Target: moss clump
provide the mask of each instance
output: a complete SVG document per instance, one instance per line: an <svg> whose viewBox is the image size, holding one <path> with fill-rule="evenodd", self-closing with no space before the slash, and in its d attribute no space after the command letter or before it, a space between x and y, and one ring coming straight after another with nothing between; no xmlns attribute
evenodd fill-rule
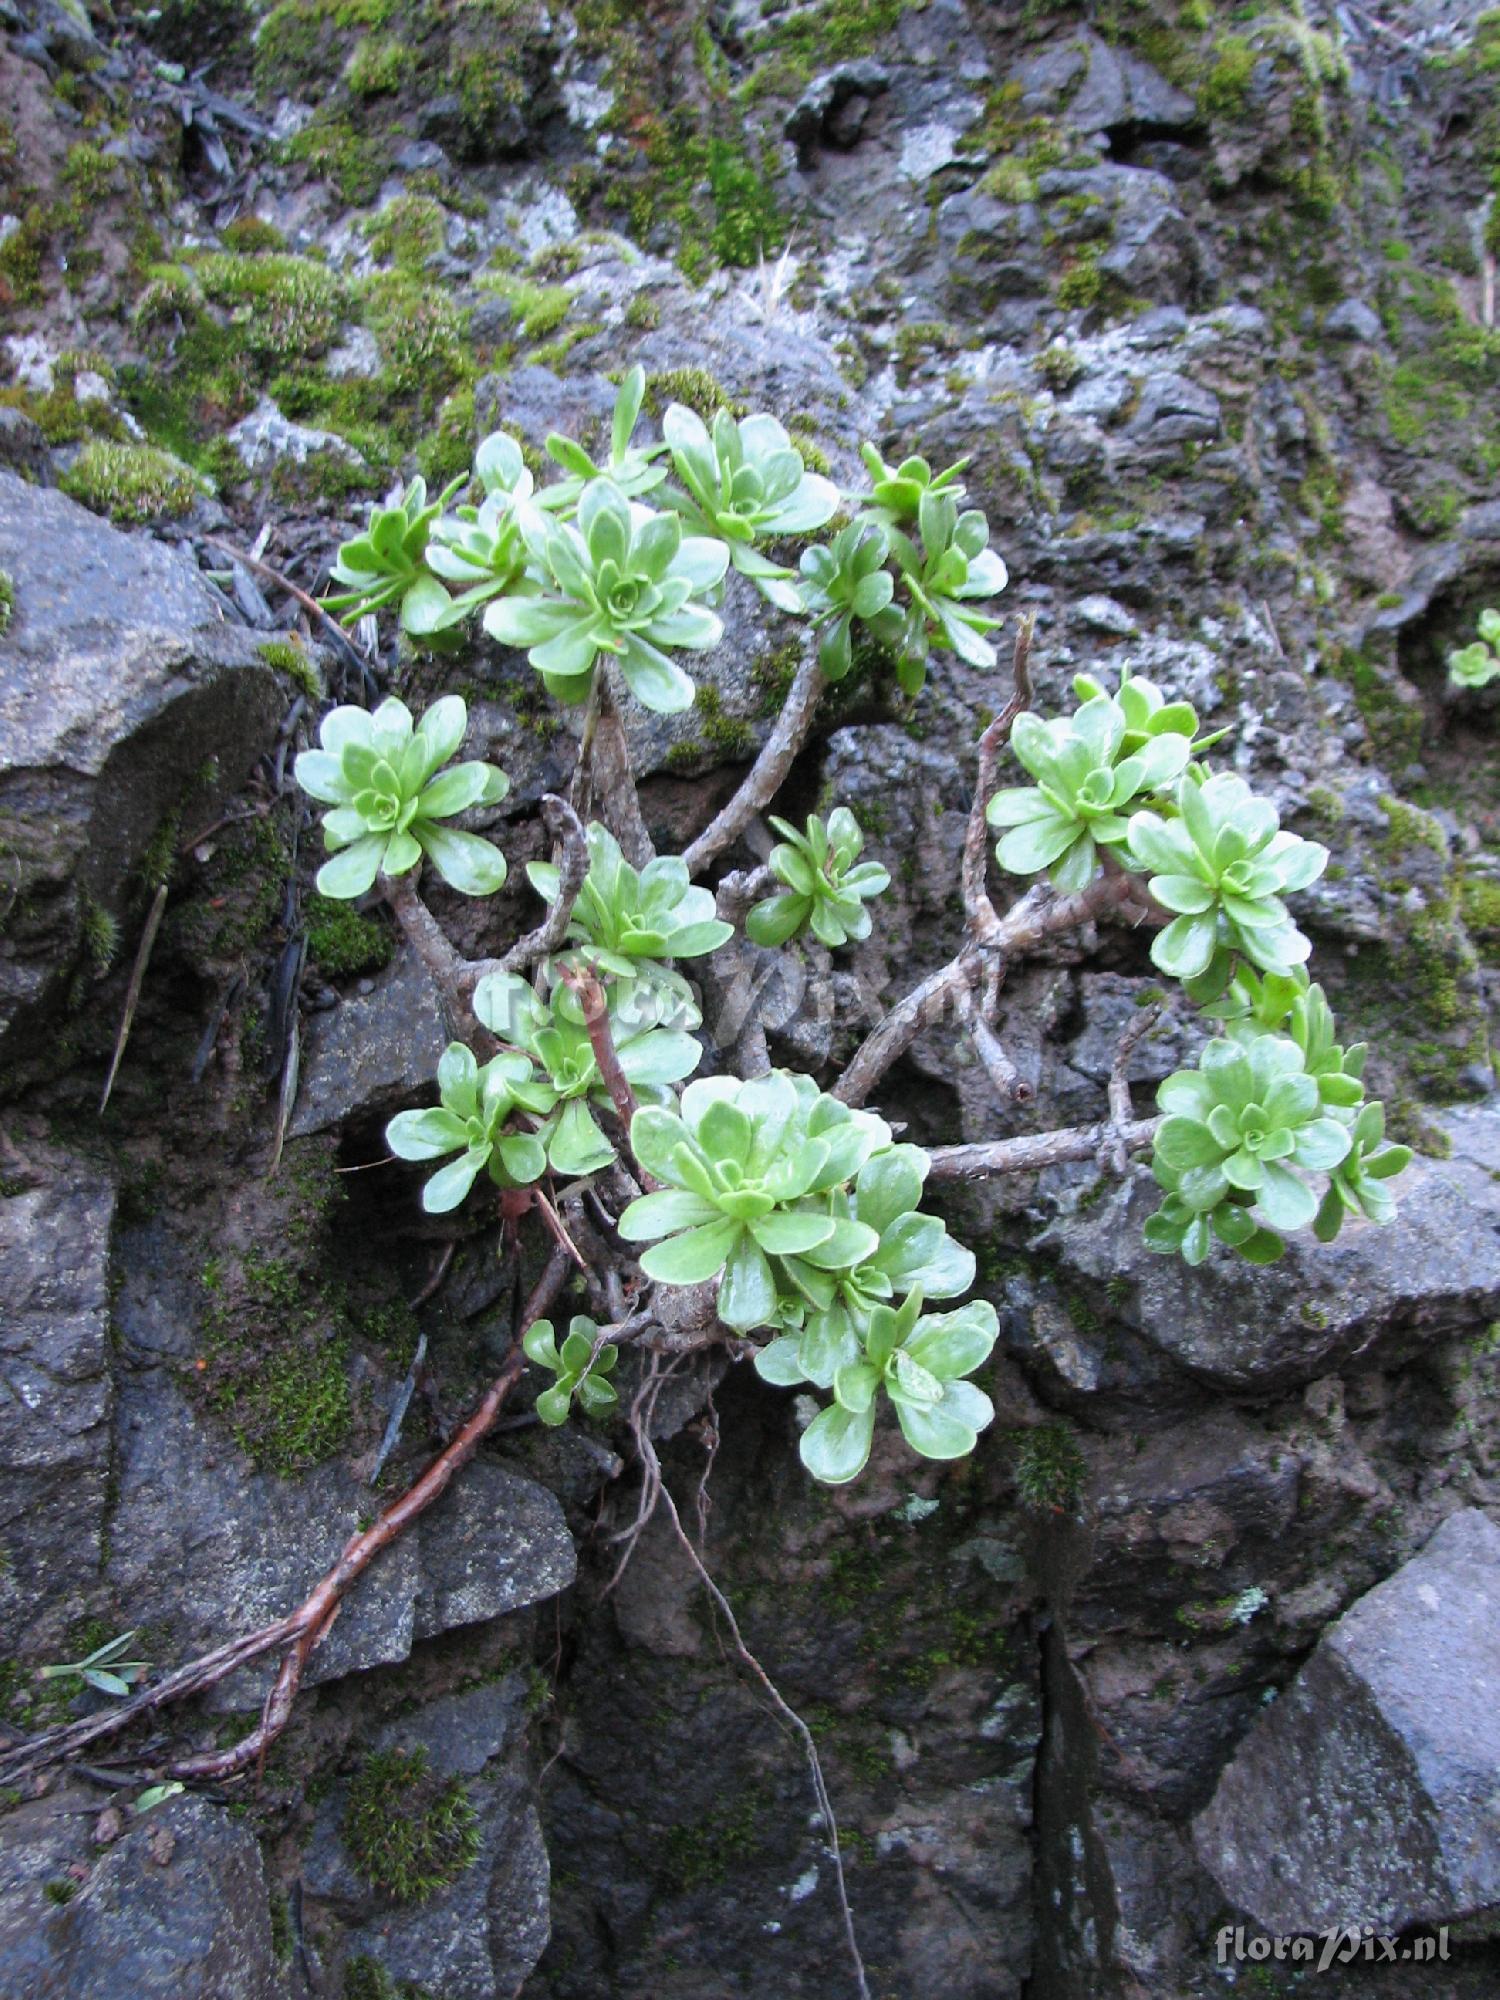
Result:
<svg viewBox="0 0 1500 2000"><path fill-rule="evenodd" d="M360 132L346 120L321 113L285 144L282 155L290 162L305 163L334 182L344 199L353 205L371 201L378 194L390 157L388 146L381 135Z"/></svg>
<svg viewBox="0 0 1500 2000"><path fill-rule="evenodd" d="M1460 880L1458 888L1459 908L1465 927L1475 944L1482 962L1492 966L1500 963L1500 880L1490 877L1465 874Z"/></svg>
<svg viewBox="0 0 1500 2000"><path fill-rule="evenodd" d="M1198 109L1205 119L1240 117L1246 109L1250 83L1256 64L1256 52L1248 42L1236 36L1225 36L1216 43L1213 62L1198 91Z"/></svg>
<svg viewBox="0 0 1500 2000"><path fill-rule="evenodd" d="M375 917L361 914L348 902L315 896L309 899L306 916L309 958L328 979L345 979L380 970L390 962L395 947L390 928Z"/></svg>
<svg viewBox="0 0 1500 2000"><path fill-rule="evenodd" d="M87 445L61 482L64 491L85 506L121 522L140 523L188 512L205 489L190 467L172 455L150 446L95 440Z"/></svg>
<svg viewBox="0 0 1500 2000"><path fill-rule="evenodd" d="M647 373L644 401L649 414L659 417L671 403L682 403L709 423L720 408L728 408L736 417L746 414L746 406L735 401L719 381L706 370L698 367L685 367L673 370Z"/></svg>
<svg viewBox="0 0 1500 2000"><path fill-rule="evenodd" d="M362 225L376 257L405 273L418 274L430 258L442 252L446 237L446 215L440 203L421 194L403 193L389 202Z"/></svg>
<svg viewBox="0 0 1500 2000"><path fill-rule="evenodd" d="M202 1319L203 1347L198 1373L212 1408L229 1420L237 1442L259 1468L287 1477L334 1456L349 1436L352 1414L347 1368L348 1336L340 1298L308 1283L292 1260L248 1251L233 1270L216 1258L203 1270L202 1281L209 1302Z"/></svg>
<svg viewBox="0 0 1500 2000"><path fill-rule="evenodd" d="M511 305L521 338L527 342L540 341L555 332L564 323L573 301L573 292L564 284L543 285L509 273L487 273L478 281L484 289L504 299Z"/></svg>
<svg viewBox="0 0 1500 2000"><path fill-rule="evenodd" d="M380 1892L398 1903L424 1900L458 1879L476 1860L479 1850L478 1816L459 1777L440 1779L430 1771L426 1750L372 1752L351 1783L342 1827L344 1844L360 1873Z"/></svg>
<svg viewBox="0 0 1500 2000"><path fill-rule="evenodd" d="M1056 303L1065 310L1086 310L1099 303L1104 289L1104 279L1099 267L1099 246L1092 244L1085 244L1079 247L1072 261L1059 279L1055 289Z"/></svg>
<svg viewBox="0 0 1500 2000"><path fill-rule="evenodd" d="M1063 1422L1051 1422L1028 1430L1020 1435L1015 1464L1017 1492L1025 1505L1040 1512L1069 1513L1075 1508L1083 1490L1087 1465L1072 1428Z"/></svg>
<svg viewBox="0 0 1500 2000"><path fill-rule="evenodd" d="M252 254L282 252L286 249L285 239L279 228L255 214L245 214L226 225L222 232L222 241L229 251L241 254Z"/></svg>
<svg viewBox="0 0 1500 2000"><path fill-rule="evenodd" d="M13 580L8 572L0 569L0 638L3 638L11 620L15 603L15 589Z"/></svg>
<svg viewBox="0 0 1500 2000"><path fill-rule="evenodd" d="M293 639L264 641L257 649L261 658L275 670L285 674L311 702L321 702L324 690L318 671L303 646Z"/></svg>
<svg viewBox="0 0 1500 2000"><path fill-rule="evenodd" d="M206 297L230 310L239 340L257 355L273 358L317 355L335 339L348 305L342 281L324 266L310 259L278 253L213 253L196 262L195 271Z"/></svg>
<svg viewBox="0 0 1500 2000"><path fill-rule="evenodd" d="M820 4L801 7L773 20L749 39L750 54L762 59L740 92L747 103L770 93L797 92L817 70L870 53L898 25L902 15L926 0L820 0Z"/></svg>
<svg viewBox="0 0 1500 2000"><path fill-rule="evenodd" d="M757 1808L753 1798L742 1795L736 1801L714 1810L695 1824L673 1826L666 1834L662 1852L663 1873L669 1887L681 1893L725 1881L736 1869L753 1858L759 1844L756 1836Z"/></svg>
<svg viewBox="0 0 1500 2000"><path fill-rule="evenodd" d="M398 92L412 72L416 61L415 52L400 40L393 38L368 38L358 41L343 73L348 86L358 97L367 98Z"/></svg>
<svg viewBox="0 0 1500 2000"><path fill-rule="evenodd" d="M341 2000L431 2000L430 1989L416 1983L395 1978L376 1960L363 1954L351 1959L344 1969Z"/></svg>

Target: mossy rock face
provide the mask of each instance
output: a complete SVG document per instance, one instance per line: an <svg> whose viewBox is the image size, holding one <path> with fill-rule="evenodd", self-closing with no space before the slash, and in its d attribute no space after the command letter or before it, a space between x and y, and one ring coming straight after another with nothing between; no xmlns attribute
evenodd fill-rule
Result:
<svg viewBox="0 0 1500 2000"><path fill-rule="evenodd" d="M358 1869L375 1889L397 1902L423 1901L457 1880L476 1860L479 1850L478 1817L459 1776L440 1777L430 1770L427 1751L421 1747L408 1751L393 1749L371 1753L351 1783L343 1823L343 1840Z"/></svg>

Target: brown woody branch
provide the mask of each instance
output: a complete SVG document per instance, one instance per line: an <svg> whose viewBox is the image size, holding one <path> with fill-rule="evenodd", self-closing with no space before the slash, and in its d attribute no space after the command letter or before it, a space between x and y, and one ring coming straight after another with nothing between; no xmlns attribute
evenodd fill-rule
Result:
<svg viewBox="0 0 1500 2000"><path fill-rule="evenodd" d="M1160 1121L1156 1119L1131 1120L1119 1125L1112 1118L1088 1127L1070 1128L988 1142L942 1146L929 1150L930 1180L972 1181L1001 1175L1038 1170L1056 1165L1096 1160L1117 1142L1132 1152L1151 1144Z"/></svg>
<svg viewBox="0 0 1500 2000"><path fill-rule="evenodd" d="M525 1306L510 1355L469 1418L411 1487L381 1513L370 1527L350 1538L338 1560L300 1605L286 1616L190 1661L141 1693L101 1713L60 1727L0 1755L0 1773L18 1775L56 1762L124 1729L134 1719L211 1688L247 1662L279 1648L288 1648L256 1729L230 1749L180 1760L165 1767L168 1775L183 1779L224 1778L259 1760L288 1721L307 1661L333 1621L347 1592L381 1552L442 1495L493 1425L526 1364L520 1335L551 1306L572 1266L565 1252L555 1247Z"/></svg>
<svg viewBox="0 0 1500 2000"><path fill-rule="evenodd" d="M602 665L596 671L598 707L591 752L591 769L596 796L628 862L641 869L654 857L655 849L642 815L628 747L618 706Z"/></svg>
<svg viewBox="0 0 1500 2000"><path fill-rule="evenodd" d="M809 637L806 651L780 713L760 753L736 792L700 835L689 845L683 857L691 877L696 877L735 842L779 790L811 730L817 707L827 682L818 661L816 643Z"/></svg>

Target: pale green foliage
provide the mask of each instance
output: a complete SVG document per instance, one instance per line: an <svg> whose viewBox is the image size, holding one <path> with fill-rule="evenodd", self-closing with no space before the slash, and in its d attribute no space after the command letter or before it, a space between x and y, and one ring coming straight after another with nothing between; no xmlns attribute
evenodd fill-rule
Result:
<svg viewBox="0 0 1500 2000"><path fill-rule="evenodd" d="M808 929L824 944L833 948L869 936L872 920L865 903L889 886L889 872L879 863L858 863L864 837L852 812L838 806L825 821L810 814L802 834L784 819L771 815L770 824L784 837L769 856L770 871L785 886L748 912L746 935L761 947L775 947Z"/></svg>
<svg viewBox="0 0 1500 2000"><path fill-rule="evenodd" d="M1200 1264L1217 1238L1254 1262L1271 1262L1283 1253L1282 1233L1311 1224L1322 1241L1336 1236L1346 1212L1387 1223L1396 1210L1386 1183L1410 1161L1408 1148L1382 1146L1385 1116L1379 1103L1364 1103L1364 1048L1338 1045L1325 995L1301 973L1259 976L1245 966L1211 1011L1224 1019L1224 1034L1201 1051L1197 1070L1177 1072L1160 1086L1157 1099L1166 1116L1156 1138L1152 1169L1167 1198L1145 1227L1148 1247ZM1328 1177L1322 1201L1305 1175Z"/></svg>
<svg viewBox="0 0 1500 2000"><path fill-rule="evenodd" d="M404 629L424 631L419 608L430 576L423 562L431 528L463 482L455 480L436 500L428 501L425 481L418 476L396 504L372 506L366 532L342 544L331 571L334 581L346 586L344 593L328 598L328 607L354 619L399 602Z"/></svg>
<svg viewBox="0 0 1500 2000"><path fill-rule="evenodd" d="M601 1130L589 1106L608 1107L610 1100L576 994L564 983L556 984L546 999L516 974L498 973L481 980L474 994L474 1011L481 1024L501 1040L531 1056L553 1094L553 1108L536 1135L545 1144L549 1165L564 1178L597 1172L614 1158L614 1147ZM637 1006L640 988L630 983L609 992L609 1025L620 1068L638 1096L667 1101L667 1087L692 1074L702 1055L697 1041L684 1028L657 1026L658 1012Z"/></svg>
<svg viewBox="0 0 1500 2000"><path fill-rule="evenodd" d="M150 1663L144 1660L132 1660L125 1657L138 1631L132 1629L102 1644L78 1661L48 1665L37 1670L39 1680L75 1679L99 1692L116 1697L126 1697L145 1679Z"/></svg>
<svg viewBox="0 0 1500 2000"><path fill-rule="evenodd" d="M422 1205L430 1214L449 1211L459 1205L482 1170L500 1187L524 1186L539 1180L547 1165L546 1148L536 1132L517 1125L518 1114L547 1115L556 1107L557 1093L537 1075L530 1055L518 1050L502 1051L481 1067L465 1044L450 1043L438 1065L441 1108L400 1113L387 1125L386 1140L396 1157L411 1161L434 1160L457 1152L461 1156L429 1179L423 1190Z"/></svg>
<svg viewBox="0 0 1500 2000"><path fill-rule="evenodd" d="M1477 639L1463 648L1451 651L1448 656L1449 682L1456 688L1479 689L1487 686L1500 675L1500 612L1488 607L1479 614Z"/></svg>
<svg viewBox="0 0 1500 2000"><path fill-rule="evenodd" d="M1082 676L1074 683L1083 703L1072 716L1045 721L1028 711L1015 718L1010 743L1018 759L1037 781L1033 786L998 791L988 803L988 824L1006 829L995 851L1002 868L1023 875L1047 869L1056 888L1072 891L1083 889L1095 874L1100 847L1116 847L1126 841L1130 827L1124 810L1177 778L1189 760L1197 727L1196 712L1186 703L1166 704L1156 686L1144 679L1124 679L1116 697L1111 697Z"/></svg>
<svg viewBox="0 0 1500 2000"><path fill-rule="evenodd" d="M1217 964L1226 971L1235 952L1266 972L1284 972L1306 961L1311 944L1291 919L1282 894L1307 887L1322 874L1329 856L1326 847L1281 831L1275 805L1254 795L1244 780L1228 772L1201 779L1195 770L1180 779L1173 800L1178 817L1169 820L1154 812L1138 811L1130 821L1128 838L1131 864L1153 871L1147 886L1163 908L1179 913L1153 942L1152 959L1165 973L1184 980L1201 978Z"/></svg>
<svg viewBox="0 0 1500 2000"><path fill-rule="evenodd" d="M626 862L616 839L604 826L594 822L587 830L589 868L574 907L567 937L588 949L576 954L597 970L630 979L647 970L645 962L702 956L719 948L734 934L731 926L716 917L713 891L691 885L685 864L678 856L655 856L640 872ZM533 887L551 904L559 891L559 869L552 863L532 862L526 868Z"/></svg>
<svg viewBox="0 0 1500 2000"><path fill-rule="evenodd" d="M737 422L727 411L719 410L710 428L689 408L673 403L663 417L663 432L684 491L667 499L699 533L723 539L735 570L751 578L771 603L794 614L804 608L790 572L754 548L755 541L809 533L825 525L838 509L841 495L830 480L806 471L784 428L772 416L754 415Z"/></svg>
<svg viewBox="0 0 1500 2000"><path fill-rule="evenodd" d="M618 1349L613 1343L599 1343L597 1324L585 1315L573 1316L568 1333L559 1347L552 1321L544 1319L534 1321L523 1336L523 1347L528 1359L557 1378L536 1397L535 1411L542 1422L552 1428L565 1422L574 1398L588 1416L602 1416L618 1407L619 1397L616 1387L605 1378L616 1368Z"/></svg>
<svg viewBox="0 0 1500 2000"><path fill-rule="evenodd" d="M500 802L510 782L500 769L480 761L464 762L436 775L461 746L468 725L464 700L448 695L429 708L414 729L411 713L399 699L388 698L373 714L351 705L331 710L320 725L320 749L299 754L294 768L298 784L314 798L334 808L323 816L325 844L334 857L318 871L317 891L328 898L347 899L364 895L380 872L392 877L411 871L425 855L449 885L468 896L494 894L507 876L505 858L491 842L443 823L470 806Z"/></svg>
<svg viewBox="0 0 1500 2000"><path fill-rule="evenodd" d="M431 503L419 479L398 502L373 508L367 530L342 546L333 576L348 589L329 603L353 616L398 603L404 630L434 639L479 613L492 638L523 650L553 696L572 703L588 697L601 661L614 659L635 698L661 714L686 710L697 692L678 656L715 647L723 630L717 612L730 564L785 614L814 619L822 667L830 680L849 672L855 622L895 655L897 678L909 694L921 689L933 647L952 649L974 665L993 665L995 653L984 636L996 623L976 602L1005 588L1006 566L991 549L982 512L959 512L958 466L935 475L920 458L889 468L870 445L863 452L875 480L871 494L843 494L831 480L808 470L781 423L764 412L738 419L721 408L709 425L680 403L667 408L660 442L636 443L645 373L637 366L619 384L608 454L598 459L577 440L554 434L546 448L565 476L537 487L515 439L498 431L481 442L473 469L485 495L446 511L462 479ZM802 541L828 524L844 503L860 509L827 546L800 550L801 574L766 552L766 544Z"/></svg>
<svg viewBox="0 0 1500 2000"><path fill-rule="evenodd" d="M877 520L862 518L842 527L829 544L809 546L800 557L802 600L818 631L820 668L830 681L842 680L851 669L853 625L857 619L879 640L894 644L902 628L901 612L893 608L894 580L884 566L891 550L885 528Z"/></svg>
<svg viewBox="0 0 1500 2000"><path fill-rule="evenodd" d="M883 1305L873 1308L860 1359L840 1369L833 1380L835 1402L814 1419L802 1436L799 1453L808 1471L825 1484L845 1484L863 1472L871 1450L879 1391L891 1401L908 1445L923 1457L942 1460L966 1456L995 1415L992 1399L965 1378L988 1359L998 1334L995 1307L982 1299L950 1312L922 1317L922 1293L915 1289L897 1310Z"/></svg>
<svg viewBox="0 0 1500 2000"><path fill-rule="evenodd" d="M684 1090L678 1112L643 1107L632 1120L631 1143L638 1162L664 1186L629 1204L618 1225L626 1241L651 1243L640 1262L645 1274L668 1284L691 1285L722 1275L718 1306L720 1320L740 1331L771 1324L778 1313L779 1289L773 1259L809 1255L838 1239L841 1261L859 1261L874 1248L874 1233L859 1223L843 1234L828 1205L815 1200L850 1182L873 1152L891 1145L889 1126L872 1113L853 1110L819 1091L810 1078L775 1071L747 1082L728 1077L699 1078Z"/></svg>
<svg viewBox="0 0 1500 2000"><path fill-rule="evenodd" d="M502 643L524 649L551 694L567 702L586 698L600 652L615 656L629 687L645 705L663 714L680 712L693 704L695 685L664 649L708 650L719 642L723 624L701 599L722 580L729 551L717 540L683 535L679 518L634 505L610 479L597 479L583 488L575 527L535 508L521 513L521 528L541 583L535 595L500 597L484 613L485 630Z"/></svg>

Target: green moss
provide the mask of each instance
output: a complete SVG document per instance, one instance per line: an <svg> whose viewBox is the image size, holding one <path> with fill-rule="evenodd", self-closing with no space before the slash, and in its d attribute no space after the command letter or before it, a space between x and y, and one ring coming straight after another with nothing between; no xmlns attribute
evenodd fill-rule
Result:
<svg viewBox="0 0 1500 2000"><path fill-rule="evenodd" d="M57 1877L47 1881L44 1886L44 1896L49 1903L58 1906L65 1906L75 1898L79 1891L79 1883L69 1877Z"/></svg>
<svg viewBox="0 0 1500 2000"><path fill-rule="evenodd" d="M357 42L344 71L344 77L350 89L359 97L368 98L398 92L416 66L416 52L396 38L366 38Z"/></svg>
<svg viewBox="0 0 1500 2000"><path fill-rule="evenodd" d="M758 64L740 93L748 103L768 94L794 94L820 69L870 53L895 29L906 10L925 4L925 0L821 0L821 4L800 7L772 20L749 39L749 51Z"/></svg>
<svg viewBox="0 0 1500 2000"><path fill-rule="evenodd" d="M698 367L686 367L673 370L647 373L644 401L650 415L659 417L671 403L682 403L709 423L720 408L726 408L738 417L746 414L746 405L735 401L719 381L706 370Z"/></svg>
<svg viewBox="0 0 1500 2000"><path fill-rule="evenodd" d="M375 917L360 913L346 900L332 900L315 895L309 899L306 911L308 949L311 962L329 979L344 979L380 970L390 962L394 951L394 939L388 926Z"/></svg>
<svg viewBox="0 0 1500 2000"><path fill-rule="evenodd" d="M669 1888L684 1893L726 1881L755 1855L759 1844L756 1832L758 1814L755 1799L743 1794L694 1823L673 1825L667 1832L661 1848L662 1871Z"/></svg>
<svg viewBox="0 0 1500 2000"><path fill-rule="evenodd" d="M1388 831L1377 847L1383 860L1393 861L1415 850L1422 849L1446 859L1448 851L1447 841L1438 822L1431 814L1401 799L1383 795L1377 801L1388 822Z"/></svg>
<svg viewBox="0 0 1500 2000"><path fill-rule="evenodd" d="M0 568L0 638L3 638L11 620L15 603L15 588L13 580L8 572Z"/></svg>
<svg viewBox="0 0 1500 2000"><path fill-rule="evenodd" d="M385 205L361 225L376 257L411 275L419 274L430 258L444 251L446 237L446 214L439 202L422 195L402 193Z"/></svg>
<svg viewBox="0 0 1500 2000"><path fill-rule="evenodd" d="M365 1955L359 1955L349 1960L343 1973L342 2000L432 2000L430 1989L413 1982L395 1979L377 1960Z"/></svg>
<svg viewBox="0 0 1500 2000"><path fill-rule="evenodd" d="M342 1828L344 1844L360 1873L380 1892L397 1902L423 1901L458 1879L476 1860L479 1850L478 1816L459 1777L440 1779L430 1771L426 1750L372 1752L351 1783Z"/></svg>
<svg viewBox="0 0 1500 2000"><path fill-rule="evenodd" d="M283 157L290 162L303 163L334 182L345 201L355 205L371 201L378 193L389 164L389 146L383 135L358 130L346 120L321 113L283 146Z"/></svg>
<svg viewBox="0 0 1500 2000"><path fill-rule="evenodd" d="M1466 929L1477 947L1482 963L1492 966L1500 963L1500 882L1494 878L1466 873L1460 876L1458 887L1459 909Z"/></svg>
<svg viewBox="0 0 1500 2000"><path fill-rule="evenodd" d="M1056 285L1055 294L1057 304L1065 310L1085 310L1099 303L1103 290L1103 277L1098 267L1099 247L1093 244L1084 244L1079 247Z"/></svg>
<svg viewBox="0 0 1500 2000"><path fill-rule="evenodd" d="M1024 1504L1039 1512L1069 1513L1075 1509L1083 1490L1087 1466L1072 1427L1060 1421L1040 1425L1018 1434L1015 1469L1017 1491Z"/></svg>
<svg viewBox="0 0 1500 2000"><path fill-rule="evenodd" d="M31 202L21 210L17 227L0 242L0 305L34 303L42 297L42 275L53 232L53 222L49 210L39 202Z"/></svg>
<svg viewBox="0 0 1500 2000"><path fill-rule="evenodd" d="M280 253L211 253L195 262L194 271L207 298L231 310L239 340L257 355L274 358L317 355L334 340L347 309L347 294L341 279L314 260Z"/></svg>
<svg viewBox="0 0 1500 2000"><path fill-rule="evenodd" d="M625 323L633 328L641 330L653 330L660 324L661 310L660 301L648 290L644 288L633 294L625 309Z"/></svg>
<svg viewBox="0 0 1500 2000"><path fill-rule="evenodd" d="M573 302L573 292L565 284L545 285L507 273L489 272L478 280L482 288L507 300L512 306L522 339L529 342L543 339L557 330L566 318Z"/></svg>
<svg viewBox="0 0 1500 2000"><path fill-rule="evenodd" d="M302 645L294 640L267 640L257 647L258 655L275 670L285 674L311 702L321 702L324 693L321 678L312 660Z"/></svg>
<svg viewBox="0 0 1500 2000"><path fill-rule="evenodd" d="M284 235L275 225L251 212L238 217L223 228L221 235L225 248L234 253L251 254L283 252L286 247Z"/></svg>
<svg viewBox="0 0 1500 2000"><path fill-rule="evenodd" d="M138 523L188 512L204 489L191 468L167 453L149 446L97 440L88 443L61 481L63 490L82 504L119 522Z"/></svg>

